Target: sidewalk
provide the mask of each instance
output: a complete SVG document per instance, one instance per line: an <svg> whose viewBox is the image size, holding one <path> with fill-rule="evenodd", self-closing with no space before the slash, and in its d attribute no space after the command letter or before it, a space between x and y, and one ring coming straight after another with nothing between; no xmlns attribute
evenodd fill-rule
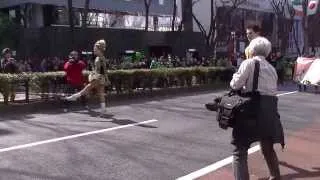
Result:
<svg viewBox="0 0 320 180"><path fill-rule="evenodd" d="M286 147L282 153L281 146L276 146L276 150L279 158L280 163L280 167L282 180L320 180L320 119L318 119L318 122L307 128L303 129L298 132L292 133L287 133L286 140ZM250 180L268 180L268 170L262 155L260 151L253 154L249 155L249 161ZM202 177L197 180L234 180L231 164L225 167Z"/></svg>
<svg viewBox="0 0 320 180"><path fill-rule="evenodd" d="M26 98L25 97L25 93L23 92L17 92L16 94L15 101L20 102L24 102ZM34 95L30 95L29 99L30 101L38 99L42 99L40 98L42 97ZM4 99L3 100L3 96L0 92L0 103L3 103Z"/></svg>

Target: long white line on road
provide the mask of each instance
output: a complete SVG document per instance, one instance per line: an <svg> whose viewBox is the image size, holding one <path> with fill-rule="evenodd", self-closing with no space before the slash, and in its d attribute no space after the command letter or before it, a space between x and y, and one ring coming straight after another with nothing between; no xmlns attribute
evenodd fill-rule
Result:
<svg viewBox="0 0 320 180"><path fill-rule="evenodd" d="M219 169L232 163L233 162L233 158L234 157L230 156L229 157L203 168L197 171L191 173L182 177L175 179L178 180L193 180L201 177L207 174L215 171ZM248 150L248 154L251 154L256 152L260 150L260 145L256 145ZM278 94L276 95L278 96L283 96L297 93L299 91L294 91L290 92Z"/></svg>
<svg viewBox="0 0 320 180"><path fill-rule="evenodd" d="M293 91L291 92L283 93L276 95L278 96L282 96L287 95L294 94L300 91Z"/></svg>
<svg viewBox="0 0 320 180"><path fill-rule="evenodd" d="M157 121L159 120L153 119L151 120L125 125L115 127L111 128L104 129L77 134L63 137L57 138L41 141L36 142L27 144L14 146L6 148L0 149L0 153L17 150L21 149L28 148L40 145L52 143L67 140L81 137L86 136L103 133L120 129L122 129L140 125L152 123Z"/></svg>

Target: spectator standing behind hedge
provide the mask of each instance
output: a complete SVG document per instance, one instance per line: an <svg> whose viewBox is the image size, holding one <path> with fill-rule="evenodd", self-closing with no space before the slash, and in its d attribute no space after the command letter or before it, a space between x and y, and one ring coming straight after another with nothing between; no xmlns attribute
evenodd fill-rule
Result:
<svg viewBox="0 0 320 180"><path fill-rule="evenodd" d="M43 60L42 60L40 65L41 71L42 72L48 72L48 62L47 58L43 58Z"/></svg>
<svg viewBox="0 0 320 180"><path fill-rule="evenodd" d="M64 71L66 72L66 76L67 86L66 93L70 95L71 94L76 93L82 90L84 87L85 80L83 74L83 70L85 70L86 66L86 65L83 61L79 59L79 55L77 51L72 51L69 56L69 60L64 64ZM86 105L86 100L85 96L82 96L81 99L83 105Z"/></svg>
<svg viewBox="0 0 320 180"><path fill-rule="evenodd" d="M82 73L84 69L85 71L86 65L82 60L79 60L79 56L77 51L72 51L70 54L69 59L64 65L64 70L66 73L66 80L68 84L69 85L70 85L72 89L77 90L75 89L81 90L83 87L85 79L84 78L83 74Z"/></svg>
<svg viewBox="0 0 320 180"><path fill-rule="evenodd" d="M160 64L156 58L153 58L150 64L150 69L156 69L160 67Z"/></svg>
<svg viewBox="0 0 320 180"><path fill-rule="evenodd" d="M249 42L250 42L254 39L260 36L261 36L261 31L262 31L260 27L257 25L249 25L246 29L246 35ZM251 52L249 48L247 47L245 50L246 59L248 59L252 58L252 54L249 52Z"/></svg>
<svg viewBox="0 0 320 180"><path fill-rule="evenodd" d="M2 51L3 59L1 59L2 72L12 74L19 73L19 71L20 73L18 64L14 58L12 58L12 53L10 49L8 48L6 48ZM14 83L13 83L9 85L9 93L10 101L13 102L14 102L16 93L15 92L15 88L16 88Z"/></svg>

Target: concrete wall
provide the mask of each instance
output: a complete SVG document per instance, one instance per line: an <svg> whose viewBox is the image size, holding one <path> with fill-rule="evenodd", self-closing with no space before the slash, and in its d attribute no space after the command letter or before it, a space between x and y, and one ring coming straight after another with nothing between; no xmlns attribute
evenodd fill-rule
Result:
<svg viewBox="0 0 320 180"><path fill-rule="evenodd" d="M174 54L180 56L185 56L186 49L194 48L198 49L201 55L206 55L205 48L203 39L200 33L186 32L178 33L180 32L147 32L136 30L114 29L94 29L96 28L80 29L76 28L74 33L75 41L73 46L71 42L71 33L69 28L59 27L46 27L48 28L26 29L20 29L17 33L16 38L19 39L12 49L16 49L19 56L66 56L70 50L75 49L82 51L92 51L93 45L96 41L102 38L106 40L108 45L107 56L112 57L117 57L122 52L126 50L142 50L148 53L148 48L151 46L170 46Z"/></svg>

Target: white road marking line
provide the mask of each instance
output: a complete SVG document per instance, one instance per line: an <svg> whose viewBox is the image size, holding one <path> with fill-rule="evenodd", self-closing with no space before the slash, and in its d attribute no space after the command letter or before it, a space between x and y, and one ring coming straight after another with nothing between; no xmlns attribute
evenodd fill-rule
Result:
<svg viewBox="0 0 320 180"><path fill-rule="evenodd" d="M292 94L298 93L300 91L293 91L291 92L283 93L276 95L278 96L282 96Z"/></svg>
<svg viewBox="0 0 320 180"><path fill-rule="evenodd" d="M197 171L191 173L182 177L175 179L178 180L193 180L203 176L207 174L215 171L219 169L232 163L233 161L233 156L229 156L229 157L203 168ZM260 145L257 145L249 149L248 150L248 154L251 154L256 152L260 150ZM277 94L277 96L282 96L296 93L299 91L292 91L294 92L289 92L285 93Z"/></svg>
<svg viewBox="0 0 320 180"><path fill-rule="evenodd" d="M215 171L223 167L232 163L233 161L233 157L231 156L215 163L204 168L194 172L182 177L181 177L176 180L193 180L203 176L210 173L211 172ZM248 150L248 154L251 154L256 152L260 150L260 145L256 145Z"/></svg>
<svg viewBox="0 0 320 180"><path fill-rule="evenodd" d="M46 144L62 141L76 138L86 136L102 133L103 133L115 130L127 128L140 125L152 123L157 121L159 120L154 119L142 122L125 125L115 127L111 128L104 129L77 134L63 137L57 138L41 141L36 142L27 144L14 146L6 148L0 149L0 153L22 149L36 146Z"/></svg>

